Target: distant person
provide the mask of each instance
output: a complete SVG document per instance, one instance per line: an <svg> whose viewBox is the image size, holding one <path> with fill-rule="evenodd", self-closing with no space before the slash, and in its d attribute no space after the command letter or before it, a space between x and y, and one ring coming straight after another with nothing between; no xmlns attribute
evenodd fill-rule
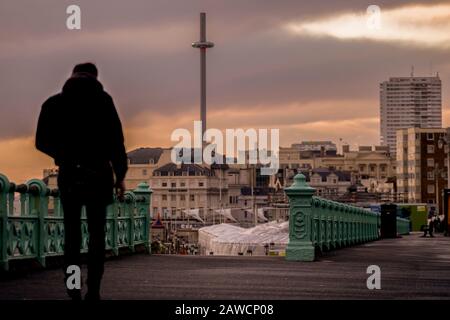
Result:
<svg viewBox="0 0 450 320"><path fill-rule="evenodd" d="M68 266L73 265L81 266L80 248L81 244L81 206L86 206L89 236L88 253L88 277L87 281L88 291L84 299L91 300L99 300L101 280L104 270L106 208L113 200L113 191L115 187L118 198L123 198L125 188L124 179L127 169L127 160L121 123L111 96L105 92L101 83L97 80L98 72L96 67L92 62L75 65L72 75L65 83L61 92L51 97L43 104L39 118L36 136L36 148L53 158L59 169L58 182L64 215L65 241L64 248L64 270L66 278L70 276L66 272ZM81 300L81 291L76 289L68 290L69 296L75 300Z"/></svg>
<svg viewBox="0 0 450 320"><path fill-rule="evenodd" d="M435 215L433 219L432 225L433 223L433 228L434 232L441 232L440 227L440 220L438 215Z"/></svg>
<svg viewBox="0 0 450 320"><path fill-rule="evenodd" d="M430 237L434 237L433 233L434 229L435 212L435 208L433 207L431 207L428 214L427 225L428 232L430 236ZM425 237L426 235L426 230L424 235Z"/></svg>

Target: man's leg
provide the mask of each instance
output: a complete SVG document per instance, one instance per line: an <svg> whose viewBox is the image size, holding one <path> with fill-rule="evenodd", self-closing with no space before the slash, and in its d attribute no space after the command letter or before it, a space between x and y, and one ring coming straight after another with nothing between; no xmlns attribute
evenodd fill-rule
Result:
<svg viewBox="0 0 450 320"><path fill-rule="evenodd" d="M81 239L81 221L80 219L82 206L80 202L70 197L66 197L62 196L61 198L64 214L64 234L65 238L64 249L64 268L65 282L71 274L67 274L67 268L71 265L77 265L81 270L81 257L80 253ZM68 293L71 298L75 300L81 299L81 290L67 288Z"/></svg>
<svg viewBox="0 0 450 320"><path fill-rule="evenodd" d="M104 270L105 240L106 204L91 203L86 206L88 220L89 240L88 263L88 278L87 282L88 286L88 292L87 299L91 299L95 300L100 298L100 289L101 281Z"/></svg>

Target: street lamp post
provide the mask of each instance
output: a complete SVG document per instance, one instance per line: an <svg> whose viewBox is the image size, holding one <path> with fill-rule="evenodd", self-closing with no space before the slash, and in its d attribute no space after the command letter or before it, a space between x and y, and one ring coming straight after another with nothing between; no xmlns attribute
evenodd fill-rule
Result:
<svg viewBox="0 0 450 320"><path fill-rule="evenodd" d="M435 183L436 204L437 213L440 214L441 214L440 208L439 193L439 180L440 178L445 176L445 169L443 168L439 168L439 164L437 163L435 163L434 173Z"/></svg>
<svg viewBox="0 0 450 320"><path fill-rule="evenodd" d="M450 189L450 157L449 148L450 142L448 137L450 136L450 128L447 128L447 130L446 135L440 137L438 141L438 148L440 149L444 148L444 153L446 157L447 167L447 189ZM447 208L447 212L440 212L444 214L444 222L445 228L444 235L449 235L449 218L448 213L449 209ZM443 209L447 207L448 205L443 203ZM438 180L437 178L436 181Z"/></svg>

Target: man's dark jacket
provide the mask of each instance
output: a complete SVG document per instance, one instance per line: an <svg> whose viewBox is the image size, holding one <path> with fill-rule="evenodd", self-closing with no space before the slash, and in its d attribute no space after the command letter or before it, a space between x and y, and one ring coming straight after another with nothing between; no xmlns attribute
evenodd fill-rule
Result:
<svg viewBox="0 0 450 320"><path fill-rule="evenodd" d="M84 73L77 73L67 80L63 87L62 92L51 97L43 104L40 115L36 135L36 147L54 159L59 168L58 184L63 198L63 196L81 192L80 197L84 197L89 200L100 201L111 204L114 181L113 171L117 182L123 181L127 170L127 160L121 123L111 96L103 90L103 86L96 78Z"/></svg>

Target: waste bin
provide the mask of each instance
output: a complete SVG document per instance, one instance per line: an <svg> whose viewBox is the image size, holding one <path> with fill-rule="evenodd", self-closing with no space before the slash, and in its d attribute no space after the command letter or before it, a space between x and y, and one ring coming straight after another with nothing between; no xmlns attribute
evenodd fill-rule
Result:
<svg viewBox="0 0 450 320"><path fill-rule="evenodd" d="M397 238L397 205L393 204L384 204L379 207L381 212L380 219L381 224L380 227L381 238Z"/></svg>

